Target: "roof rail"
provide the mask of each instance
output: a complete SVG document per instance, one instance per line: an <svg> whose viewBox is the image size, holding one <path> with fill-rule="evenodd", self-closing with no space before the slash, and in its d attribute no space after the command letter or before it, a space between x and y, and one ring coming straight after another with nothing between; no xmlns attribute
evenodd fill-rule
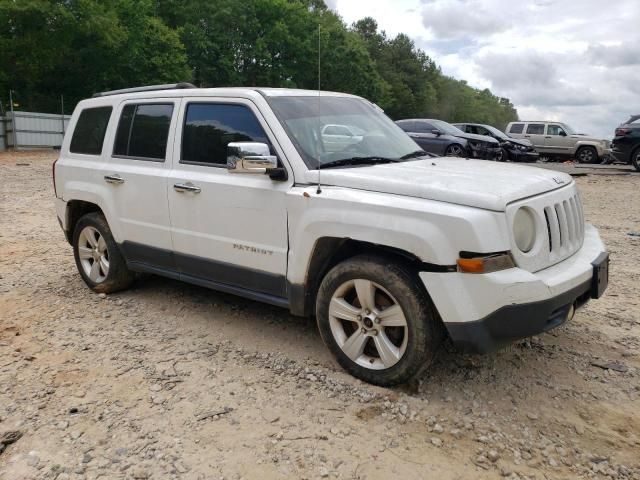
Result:
<svg viewBox="0 0 640 480"><path fill-rule="evenodd" d="M123 89L102 92L94 93L91 98L115 95L127 93L141 92L150 91L165 90L178 89L184 89L197 88L196 86L190 83L185 82L181 82L181 83L145 86Z"/></svg>

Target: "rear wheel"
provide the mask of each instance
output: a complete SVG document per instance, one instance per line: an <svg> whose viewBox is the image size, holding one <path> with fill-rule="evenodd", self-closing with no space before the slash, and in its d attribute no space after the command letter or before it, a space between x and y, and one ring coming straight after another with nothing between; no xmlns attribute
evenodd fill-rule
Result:
<svg viewBox="0 0 640 480"><path fill-rule="evenodd" d="M133 282L134 274L127 269L126 263L114 239L104 216L98 212L93 212L81 217L74 230L73 239L74 256L79 273L87 285L93 290L100 293L110 293L127 288Z"/></svg>
<svg viewBox="0 0 640 480"><path fill-rule="evenodd" d="M463 157L464 155L464 150L462 146L458 144L452 144L447 147L445 151L445 156Z"/></svg>
<svg viewBox="0 0 640 480"><path fill-rule="evenodd" d="M590 146L585 146L578 149L576 153L576 158L579 163L596 163L598 160L598 156L597 152L595 148Z"/></svg>
<svg viewBox="0 0 640 480"><path fill-rule="evenodd" d="M640 171L640 147L638 147L632 152L631 157L631 161L633 165L637 171Z"/></svg>
<svg viewBox="0 0 640 480"><path fill-rule="evenodd" d="M367 382L383 386L390 386L405 382L415 377L430 364L443 337L442 330L427 295L417 285L418 280L409 270L394 262L383 258L363 255L348 260L334 267L323 279L318 293L316 311L318 326L323 340L342 367L354 376Z"/></svg>

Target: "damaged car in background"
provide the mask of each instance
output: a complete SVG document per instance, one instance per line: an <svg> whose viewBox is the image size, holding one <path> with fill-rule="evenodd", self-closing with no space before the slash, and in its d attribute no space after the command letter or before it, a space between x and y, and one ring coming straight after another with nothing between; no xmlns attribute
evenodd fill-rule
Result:
<svg viewBox="0 0 640 480"><path fill-rule="evenodd" d="M619 126L615 131L615 136L612 142L612 154L616 160L633 165L636 170L640 171L640 114L638 115L633 115L624 123Z"/></svg>
<svg viewBox="0 0 640 480"><path fill-rule="evenodd" d="M511 138L501 131L491 125L471 123L457 123L452 125L467 133L492 137L496 139L500 144L502 150L499 154L497 160L500 161L526 162L536 162L539 158L539 154L535 149L530 141L526 139L519 139Z"/></svg>
<svg viewBox="0 0 640 480"><path fill-rule="evenodd" d="M467 133L444 121L435 119L403 119L395 122L401 128L424 150L442 156L462 157L487 160L497 160L501 155L501 148L499 142L490 136L478 135Z"/></svg>

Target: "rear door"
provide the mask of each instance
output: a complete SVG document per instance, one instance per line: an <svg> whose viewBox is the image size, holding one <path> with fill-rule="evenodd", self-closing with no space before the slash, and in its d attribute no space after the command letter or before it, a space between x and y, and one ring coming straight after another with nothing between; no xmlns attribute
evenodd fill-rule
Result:
<svg viewBox="0 0 640 480"><path fill-rule="evenodd" d="M109 140L110 156L103 180L111 191L110 198L119 223L122 238L121 245L127 260L148 267L158 267L166 269L174 269L167 194L167 179L171 166L173 139L180 100L173 98L126 100L117 106L116 113L118 119L117 128L113 129Z"/></svg>
<svg viewBox="0 0 640 480"><path fill-rule="evenodd" d="M169 176L168 193L172 236L176 262L182 279L278 304L286 297L286 278L288 242L285 196L292 183L291 171L286 181L277 181L264 174L233 173L227 169L227 145L231 142L259 142L268 144L272 152L285 167L284 156L266 122L252 102L245 99L184 98L178 122L172 169Z"/></svg>
<svg viewBox="0 0 640 480"><path fill-rule="evenodd" d="M524 138L529 139L536 149L541 152L547 152L545 145L545 123L527 123Z"/></svg>

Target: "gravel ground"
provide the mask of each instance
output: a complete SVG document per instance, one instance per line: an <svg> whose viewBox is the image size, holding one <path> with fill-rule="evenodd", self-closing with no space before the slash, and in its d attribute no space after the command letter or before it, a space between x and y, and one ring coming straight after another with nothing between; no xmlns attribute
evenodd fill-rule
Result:
<svg viewBox="0 0 640 480"><path fill-rule="evenodd" d="M589 478L640 479L640 237L628 234L640 231L640 176L589 176L577 178L584 200L587 219L598 227L612 255L610 286L604 298L588 304L567 325L489 356L468 356L446 345L433 368L416 383L392 390L363 384L342 372L327 353L311 320L292 317L283 310L158 277L147 276L128 291L108 296L93 294L82 282L55 216L50 175L53 153L0 154L0 479L175 479L366 478L512 479Z"/></svg>

